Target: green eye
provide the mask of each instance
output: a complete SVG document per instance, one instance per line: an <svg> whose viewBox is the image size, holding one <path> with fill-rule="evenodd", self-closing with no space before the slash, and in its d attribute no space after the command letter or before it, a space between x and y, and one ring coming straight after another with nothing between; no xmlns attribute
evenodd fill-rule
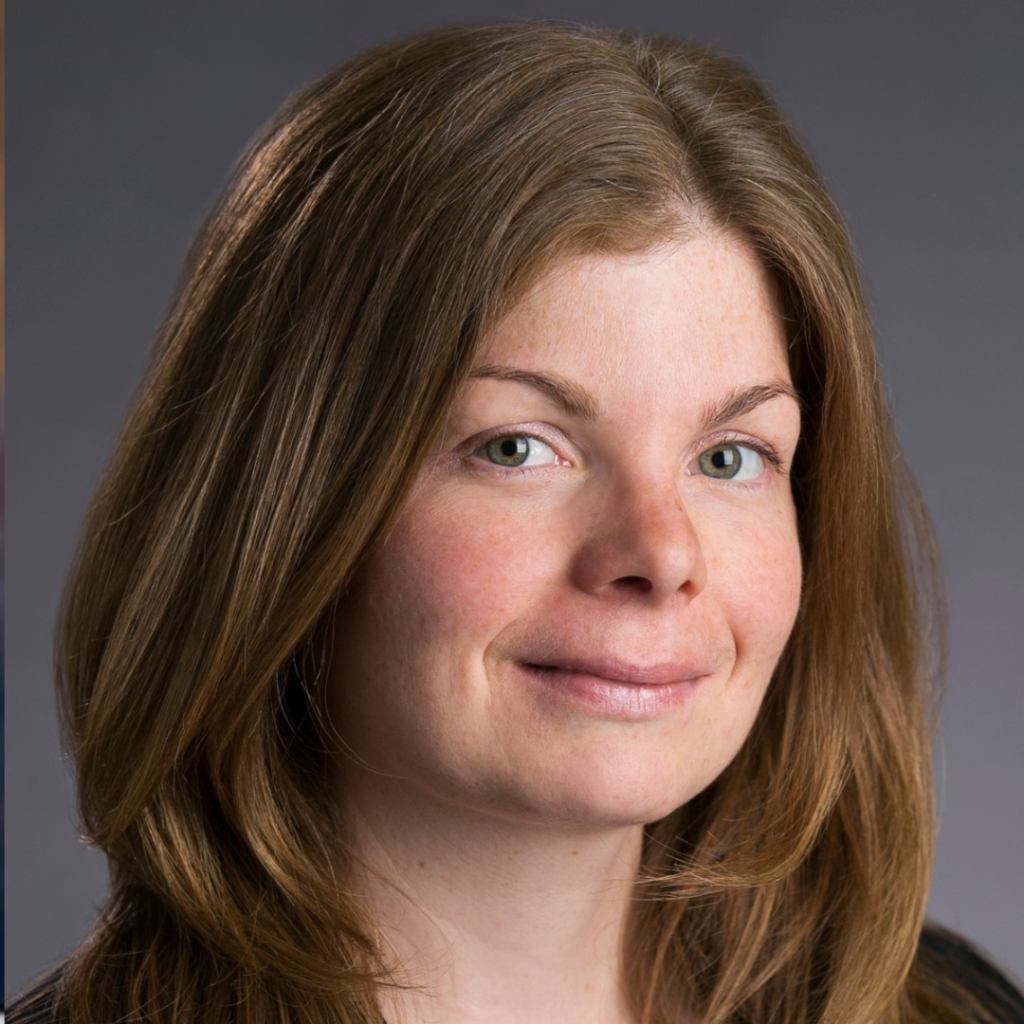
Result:
<svg viewBox="0 0 1024 1024"><path fill-rule="evenodd" d="M513 468L554 463L557 459L551 447L537 438L526 435L502 435L492 439L483 446L482 452L492 464L507 468Z"/></svg>
<svg viewBox="0 0 1024 1024"><path fill-rule="evenodd" d="M530 440L523 435L494 438L486 444L485 449L487 456L491 462L503 466L517 467L525 463L530 453Z"/></svg>
<svg viewBox="0 0 1024 1024"><path fill-rule="evenodd" d="M743 481L756 478L763 470L763 461L760 455L751 448L732 443L722 443L714 446L701 453L698 459L699 468L704 475L718 479Z"/></svg>

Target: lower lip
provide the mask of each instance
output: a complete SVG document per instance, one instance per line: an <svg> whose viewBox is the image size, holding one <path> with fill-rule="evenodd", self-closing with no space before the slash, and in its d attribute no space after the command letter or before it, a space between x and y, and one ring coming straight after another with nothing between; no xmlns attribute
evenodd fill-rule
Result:
<svg viewBox="0 0 1024 1024"><path fill-rule="evenodd" d="M584 707L603 715L640 719L658 716L679 708L706 676L660 684L646 684L622 682L580 672L523 664L519 668L532 680L543 687L547 693L565 703Z"/></svg>

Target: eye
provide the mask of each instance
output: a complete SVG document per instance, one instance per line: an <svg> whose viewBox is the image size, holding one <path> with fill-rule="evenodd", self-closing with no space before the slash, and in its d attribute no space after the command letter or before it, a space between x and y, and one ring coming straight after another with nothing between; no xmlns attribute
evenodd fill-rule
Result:
<svg viewBox="0 0 1024 1024"><path fill-rule="evenodd" d="M557 460L557 456L551 447L536 437L521 434L496 436L482 446L481 452L488 460L495 465L507 468L514 468L554 464Z"/></svg>
<svg viewBox="0 0 1024 1024"><path fill-rule="evenodd" d="M763 471L763 460L760 454L752 448L733 443L720 443L709 448L698 456L697 463L701 473L712 478L736 481L754 480Z"/></svg>

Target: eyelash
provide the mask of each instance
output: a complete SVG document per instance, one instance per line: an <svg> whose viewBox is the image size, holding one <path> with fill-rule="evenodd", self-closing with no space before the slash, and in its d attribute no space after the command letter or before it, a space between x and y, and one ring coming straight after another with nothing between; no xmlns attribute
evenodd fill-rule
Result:
<svg viewBox="0 0 1024 1024"><path fill-rule="evenodd" d="M699 450L695 452L693 458L697 457L706 450L720 444L734 444L753 450L777 471L781 471L783 466L783 460L773 446L768 442L737 433L725 433L718 435L714 435L709 439L704 439Z"/></svg>
<svg viewBox="0 0 1024 1024"><path fill-rule="evenodd" d="M782 471L783 461L774 447L768 442L734 432L726 432L702 439L701 445L690 458L690 462L708 449L720 444L734 444L751 449L764 459L777 473ZM545 436L534 428L525 427L520 428L512 425L499 428L471 439L464 447L464 456L471 456L494 439L506 436L520 436L540 441L557 451L556 444L553 438ZM524 475L536 472L539 467L504 467L481 459L488 471L504 476Z"/></svg>

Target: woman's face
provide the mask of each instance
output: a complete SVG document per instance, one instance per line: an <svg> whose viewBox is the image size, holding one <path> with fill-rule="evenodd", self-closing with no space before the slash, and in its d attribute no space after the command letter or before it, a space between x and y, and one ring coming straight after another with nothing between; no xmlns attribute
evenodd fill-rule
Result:
<svg viewBox="0 0 1024 1024"><path fill-rule="evenodd" d="M363 569L337 612L328 690L331 719L353 756L339 757L345 785L358 787L362 762L415 798L516 820L605 827L654 821L700 792L727 766L747 736L796 615L802 570L788 474L801 423L788 372L783 328L763 271L746 245L727 235L702 236L639 256L587 256L550 271L486 338L475 367L385 544Z"/></svg>

